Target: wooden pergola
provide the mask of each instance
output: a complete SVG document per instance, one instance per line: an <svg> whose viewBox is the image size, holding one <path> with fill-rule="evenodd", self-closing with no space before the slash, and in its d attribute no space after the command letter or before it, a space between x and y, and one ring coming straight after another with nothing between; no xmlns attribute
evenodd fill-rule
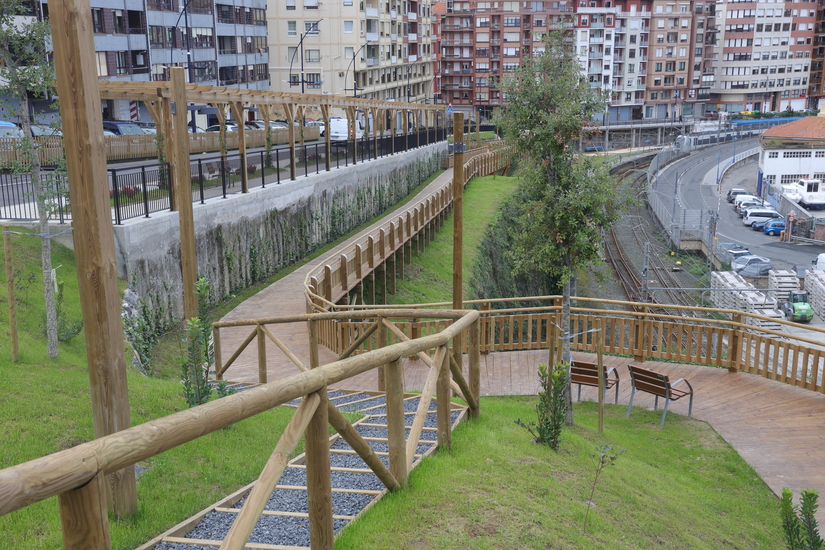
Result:
<svg viewBox="0 0 825 550"><path fill-rule="evenodd" d="M171 68L169 82L100 82L97 74L89 0L53 0L50 4L53 47L71 202L80 296L85 331L95 437L99 438L130 427L130 420L122 323L108 185L100 99L138 100L145 103L164 139L164 152L172 167L172 201L179 213L185 314L187 318L197 317L197 301L193 291L196 278L195 246L187 121L187 111L189 103L215 106L224 131L227 106L238 122L244 121L244 110L255 106L268 122L276 106L282 108L289 123L291 177L295 180L295 119L303 123L305 106L320 106L324 118L328 120L331 107L344 108L350 122L350 135L354 135L355 110L370 112L374 121L389 114L391 130L395 133L395 112L420 112L425 126L430 127L430 113L444 110L444 106L380 101L355 98L296 94L185 84L185 68ZM133 469L125 468L109 476L106 482L99 478L84 488L83 492L105 498L118 517L136 511L135 479ZM239 145L242 163L246 163L245 138L241 130ZM246 171L242 170L243 193L249 191ZM372 137L377 141L379 124L373 124ZM330 147L330 133L326 131L326 146ZM328 155L325 169L331 169Z"/></svg>

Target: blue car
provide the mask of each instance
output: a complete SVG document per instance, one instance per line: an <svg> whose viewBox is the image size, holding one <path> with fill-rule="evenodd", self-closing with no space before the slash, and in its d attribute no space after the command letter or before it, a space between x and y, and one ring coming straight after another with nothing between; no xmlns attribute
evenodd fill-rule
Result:
<svg viewBox="0 0 825 550"><path fill-rule="evenodd" d="M771 236L778 235L786 229L786 224L784 219L782 220L772 220L767 222L764 226L763 230L766 234ZM794 233L797 233L797 228L794 226Z"/></svg>
<svg viewBox="0 0 825 550"><path fill-rule="evenodd" d="M778 221L780 220L764 219L766 220L756 221L751 225L752 230L757 231L764 231L764 228L766 224L770 221Z"/></svg>

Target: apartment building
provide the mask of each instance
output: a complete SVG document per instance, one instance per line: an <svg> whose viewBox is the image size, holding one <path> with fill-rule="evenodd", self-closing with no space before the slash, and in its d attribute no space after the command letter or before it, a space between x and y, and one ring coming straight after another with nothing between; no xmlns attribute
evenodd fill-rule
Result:
<svg viewBox="0 0 825 550"><path fill-rule="evenodd" d="M805 109L809 104L807 98L814 46L817 7L815 2L729 2L717 7L720 49L719 64L716 74L715 101L727 112L750 111L777 111Z"/></svg>
<svg viewBox="0 0 825 550"><path fill-rule="evenodd" d="M430 0L344 0L340 2L324 3L313 0L286 0L270 3L268 12L269 22L269 46L272 57L270 89L276 91L339 95L393 101L429 103L433 101L434 59Z"/></svg>
<svg viewBox="0 0 825 550"><path fill-rule="evenodd" d="M187 80L203 84L235 86L254 89L269 89L266 0L225 0L222 4L211 0L91 0L92 19L95 47L95 60L99 77L106 80L149 81L169 80L169 67L187 67ZM101 107L104 119L152 121L148 113L141 110L137 102L105 100ZM48 18L48 2L37 2L32 17ZM214 109L202 109L197 123L202 126L211 122L209 115ZM38 101L36 107L37 111L48 112L48 101ZM55 118L56 112L40 117L45 121Z"/></svg>

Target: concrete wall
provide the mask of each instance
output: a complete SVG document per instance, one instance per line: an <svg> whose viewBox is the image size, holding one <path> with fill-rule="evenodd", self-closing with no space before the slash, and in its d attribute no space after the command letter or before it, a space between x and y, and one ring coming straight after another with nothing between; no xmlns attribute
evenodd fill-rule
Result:
<svg viewBox="0 0 825 550"><path fill-rule="evenodd" d="M398 202L438 169L440 154L446 151L446 144L440 143L348 167L299 178L295 181L253 189L249 193L208 200L206 204L195 204L194 210L198 272L210 281L213 300L221 299L275 273L376 216ZM131 283L142 299L170 320L182 317L183 308L178 217L177 212L164 212L147 219L134 219L114 228L118 275Z"/></svg>

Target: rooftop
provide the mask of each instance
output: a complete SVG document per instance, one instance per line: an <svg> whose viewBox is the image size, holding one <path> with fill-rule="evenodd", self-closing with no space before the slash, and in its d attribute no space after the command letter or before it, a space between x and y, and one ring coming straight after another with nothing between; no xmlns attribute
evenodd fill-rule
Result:
<svg viewBox="0 0 825 550"><path fill-rule="evenodd" d="M815 117L808 117L788 123L775 126L765 131L762 135L763 138L774 138L804 140L825 140L825 116L817 116Z"/></svg>

